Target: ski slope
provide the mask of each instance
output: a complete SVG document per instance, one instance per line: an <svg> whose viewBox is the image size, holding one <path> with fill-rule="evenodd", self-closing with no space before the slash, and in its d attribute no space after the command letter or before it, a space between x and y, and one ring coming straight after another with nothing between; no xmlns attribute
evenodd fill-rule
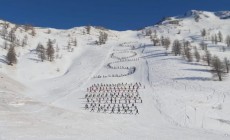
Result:
<svg viewBox="0 0 230 140"><path fill-rule="evenodd" d="M172 39L184 39L192 41L193 45L199 44L202 39L199 31L205 27L209 26L211 32L215 32L217 28L225 34L230 30L229 19L221 19L211 12L207 12L199 13L202 18L197 24L192 17L197 13L193 11L184 17L179 17L182 21L181 26L177 26L165 23L151 27L147 27L141 31L122 31L102 30L108 33L109 39L105 45L97 46L92 43L98 38L100 29L96 28L92 28L90 35L83 33L84 27L75 28L68 30L64 30L50 29L52 34L46 34L47 29L36 28L37 33L34 38L25 32L21 33L17 31L17 36L23 36L27 34L30 41L25 48L17 48L17 52L20 52L17 65L9 66L2 61L0 61L0 138L2 140L16 139L19 140L39 140L68 139L72 140L81 139L91 140L92 139L125 139L188 140L230 140L230 95L229 78L226 78L223 82L213 81L211 73L209 72L210 68L204 64L195 62L189 63L179 56L174 56L170 54L161 46L153 46L148 36L145 36L142 32L146 30L157 30L160 35L168 36ZM116 114L91 112L84 109L85 101L84 97L87 92L87 88L94 84L117 84L119 83L141 83L142 87L138 91L144 103L138 104L139 114ZM37 55L33 51L39 42L46 44L48 38L55 40L60 49L59 54L61 57L52 62L41 62L37 59ZM74 52L69 52L65 49L69 39L69 34L78 39L78 46L74 48ZM229 56L229 50L221 53L216 45L215 47L210 47L211 52L219 56ZM6 52L3 48L0 54L2 59ZM209 19L203 16L209 14ZM175 34L180 30L182 34ZM5 41L0 38L0 43ZM211 42L207 42L211 46Z"/></svg>

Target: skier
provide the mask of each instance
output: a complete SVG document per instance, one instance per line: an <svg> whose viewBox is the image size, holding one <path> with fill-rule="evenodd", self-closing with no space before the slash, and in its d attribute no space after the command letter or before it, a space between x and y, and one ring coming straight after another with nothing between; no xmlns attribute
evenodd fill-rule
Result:
<svg viewBox="0 0 230 140"><path fill-rule="evenodd" d="M90 112L92 112L93 111L94 113L94 107L92 107Z"/></svg>
<svg viewBox="0 0 230 140"><path fill-rule="evenodd" d="M136 107L136 111L135 115L138 114L139 114L138 109Z"/></svg>
<svg viewBox="0 0 230 140"><path fill-rule="evenodd" d="M100 108L99 106L97 112L100 112Z"/></svg>
<svg viewBox="0 0 230 140"><path fill-rule="evenodd" d="M114 113L115 109L114 107L113 107L110 114Z"/></svg>
<svg viewBox="0 0 230 140"><path fill-rule="evenodd" d="M88 104L85 104L85 108L87 111L88 107Z"/></svg>
<svg viewBox="0 0 230 140"><path fill-rule="evenodd" d="M122 113L120 111L120 107L118 107L118 111L117 114L118 114Z"/></svg>

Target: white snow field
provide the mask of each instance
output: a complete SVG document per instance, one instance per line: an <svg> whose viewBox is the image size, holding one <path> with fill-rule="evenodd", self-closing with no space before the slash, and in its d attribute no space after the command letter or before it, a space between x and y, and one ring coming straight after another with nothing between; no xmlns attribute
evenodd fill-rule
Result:
<svg viewBox="0 0 230 140"><path fill-rule="evenodd" d="M221 82L213 80L209 67L203 62L188 62L180 56L175 56L169 53L171 49L166 52L162 46L153 46L149 36L143 34L148 30L157 31L158 36L170 37L171 42L175 39L191 41L192 45L197 46L199 51L203 53L198 45L203 39L199 32L204 28L208 30L209 34L218 33L220 30L224 36L230 34L230 25L229 12L205 12L192 10L182 17L173 17L158 24L139 31L116 31L108 30L92 27L90 34L86 34L85 27L80 27L67 30L49 29L51 33L47 33L48 28L35 28L36 36L31 36L30 31L24 31L23 27L18 27L15 33L17 38L21 40L26 34L28 37L28 44L24 47L16 47L18 62L15 66L7 66L5 58L7 51L4 47L5 38L0 37L0 78L0 140L98 140L170 140L230 140L230 79L227 77ZM141 83L139 94L143 102L137 104L139 114L96 113L96 111L92 112L84 108L86 103L85 96L89 87L95 84L118 84L121 83ZM58 44L58 49L54 62L45 61L41 62L34 51L38 43L42 43L45 47L48 39L53 40L55 49ZM222 58L227 57L230 59L230 49L227 47L225 52L220 50L220 46L227 46L223 43L219 43L214 46L208 38L203 41L208 44L208 48L212 53ZM106 45L96 45L93 43L97 40L100 31L107 32L109 36ZM76 38L78 43L73 52L67 51L67 45L70 38ZM170 20L179 20L179 25L170 24ZM4 21L0 21L0 32L3 27ZM9 32L15 25L10 22ZM199 23L193 19L199 15Z"/></svg>

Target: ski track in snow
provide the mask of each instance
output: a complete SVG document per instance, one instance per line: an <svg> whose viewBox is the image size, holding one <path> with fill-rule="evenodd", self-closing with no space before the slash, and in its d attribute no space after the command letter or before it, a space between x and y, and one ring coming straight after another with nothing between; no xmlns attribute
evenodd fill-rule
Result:
<svg viewBox="0 0 230 140"><path fill-rule="evenodd" d="M94 41L98 38L99 29L92 28L92 31L90 35L83 33L84 27L75 28L67 31L61 31L53 29L50 35L46 34L46 29L38 29L37 38L29 36L29 51L33 50L33 46L36 46L38 42L45 42L48 37L55 40L61 48L59 53L63 58L52 63L46 62L42 63L36 59L36 54L32 54L26 49L17 49L23 56L19 58L19 63L13 68L6 66L1 62L0 73L0 140L8 140L12 139L23 140L38 140L42 139L47 140L59 139L68 140L84 139L89 140L93 139L104 140L111 139L118 140L116 139L177 140L230 140L230 119L229 115L230 97L229 79L221 83L211 80L211 76L209 72L210 68L201 63L188 63L180 57L173 56L161 46L152 46L149 37L145 36L139 31L127 31L121 32L105 30L109 35L109 40L106 45L98 46L94 45ZM137 106L140 114L136 115L118 114L106 114L93 112L89 112L83 108L84 104L82 101L88 87L94 84L103 84L136 83L141 83L142 87L139 91L143 103ZM192 45L198 45L203 38L199 35L202 28L210 25L209 30L221 30L228 31L230 28L224 25L229 24L228 20L221 21L215 17L210 13L206 12L204 13L212 18L205 20L201 20L198 24L190 18L181 21L180 27L169 24L162 24L162 26L146 27L143 31L150 29L157 30L160 35L168 36L172 39L184 39L192 41ZM66 40L69 40L69 34L79 38L79 47L75 47L75 52L69 53L65 47ZM219 52L219 48L211 46L210 42L206 41L209 45L211 52L214 52L222 57L227 56L228 58L228 53ZM187 25L193 25L191 31ZM0 37L0 42L5 41ZM60 67L60 72L55 71ZM2 49L1 54L6 50ZM22 34L17 35L22 38Z"/></svg>

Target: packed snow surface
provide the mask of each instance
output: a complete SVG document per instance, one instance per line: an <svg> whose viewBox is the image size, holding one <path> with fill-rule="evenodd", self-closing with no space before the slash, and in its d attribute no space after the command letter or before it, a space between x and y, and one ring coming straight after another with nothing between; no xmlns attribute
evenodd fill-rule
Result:
<svg viewBox="0 0 230 140"><path fill-rule="evenodd" d="M36 35L32 36L29 32L20 27L15 32L17 38L21 39L27 34L28 42L25 47L16 47L18 63L12 66L7 65L5 59L7 51L4 47L5 39L0 38L0 127L0 140L10 140L14 139L21 140L51 140L56 139L71 140L112 139L116 140L120 139L176 140L230 140L230 79L228 78L221 82L213 80L209 67L202 62L188 62L181 57L172 55L161 46L153 46L149 36L143 35L146 30L157 31L158 36L170 37L171 41L175 39L190 41L195 47L202 41L206 42L211 53L217 55L222 58L226 57L230 58L229 48L224 52L219 49L226 44L212 45L211 41L202 38L200 32L204 27L211 34L221 31L224 36L229 35L230 27L229 12L220 12L216 13L192 10L181 17L173 17L154 26L148 27L140 31L125 31L121 32L92 27L90 34L86 34L85 27L80 27L67 30L63 30L40 28L35 28ZM115 113L91 111L84 108L87 103L86 95L92 85L116 85L121 83L128 85L140 84L137 103L138 113L118 113L116 109ZM35 51L38 43L45 45L49 38L54 42L55 54L55 60L51 62L47 61L41 62ZM94 45L101 31L106 32L109 40L103 45ZM68 51L68 41L77 38L77 47L72 46L73 51ZM179 25L170 24L170 20L179 20ZM8 31L16 25L10 23ZM199 14L199 22L194 20ZM1 29L4 22L1 20Z"/></svg>

